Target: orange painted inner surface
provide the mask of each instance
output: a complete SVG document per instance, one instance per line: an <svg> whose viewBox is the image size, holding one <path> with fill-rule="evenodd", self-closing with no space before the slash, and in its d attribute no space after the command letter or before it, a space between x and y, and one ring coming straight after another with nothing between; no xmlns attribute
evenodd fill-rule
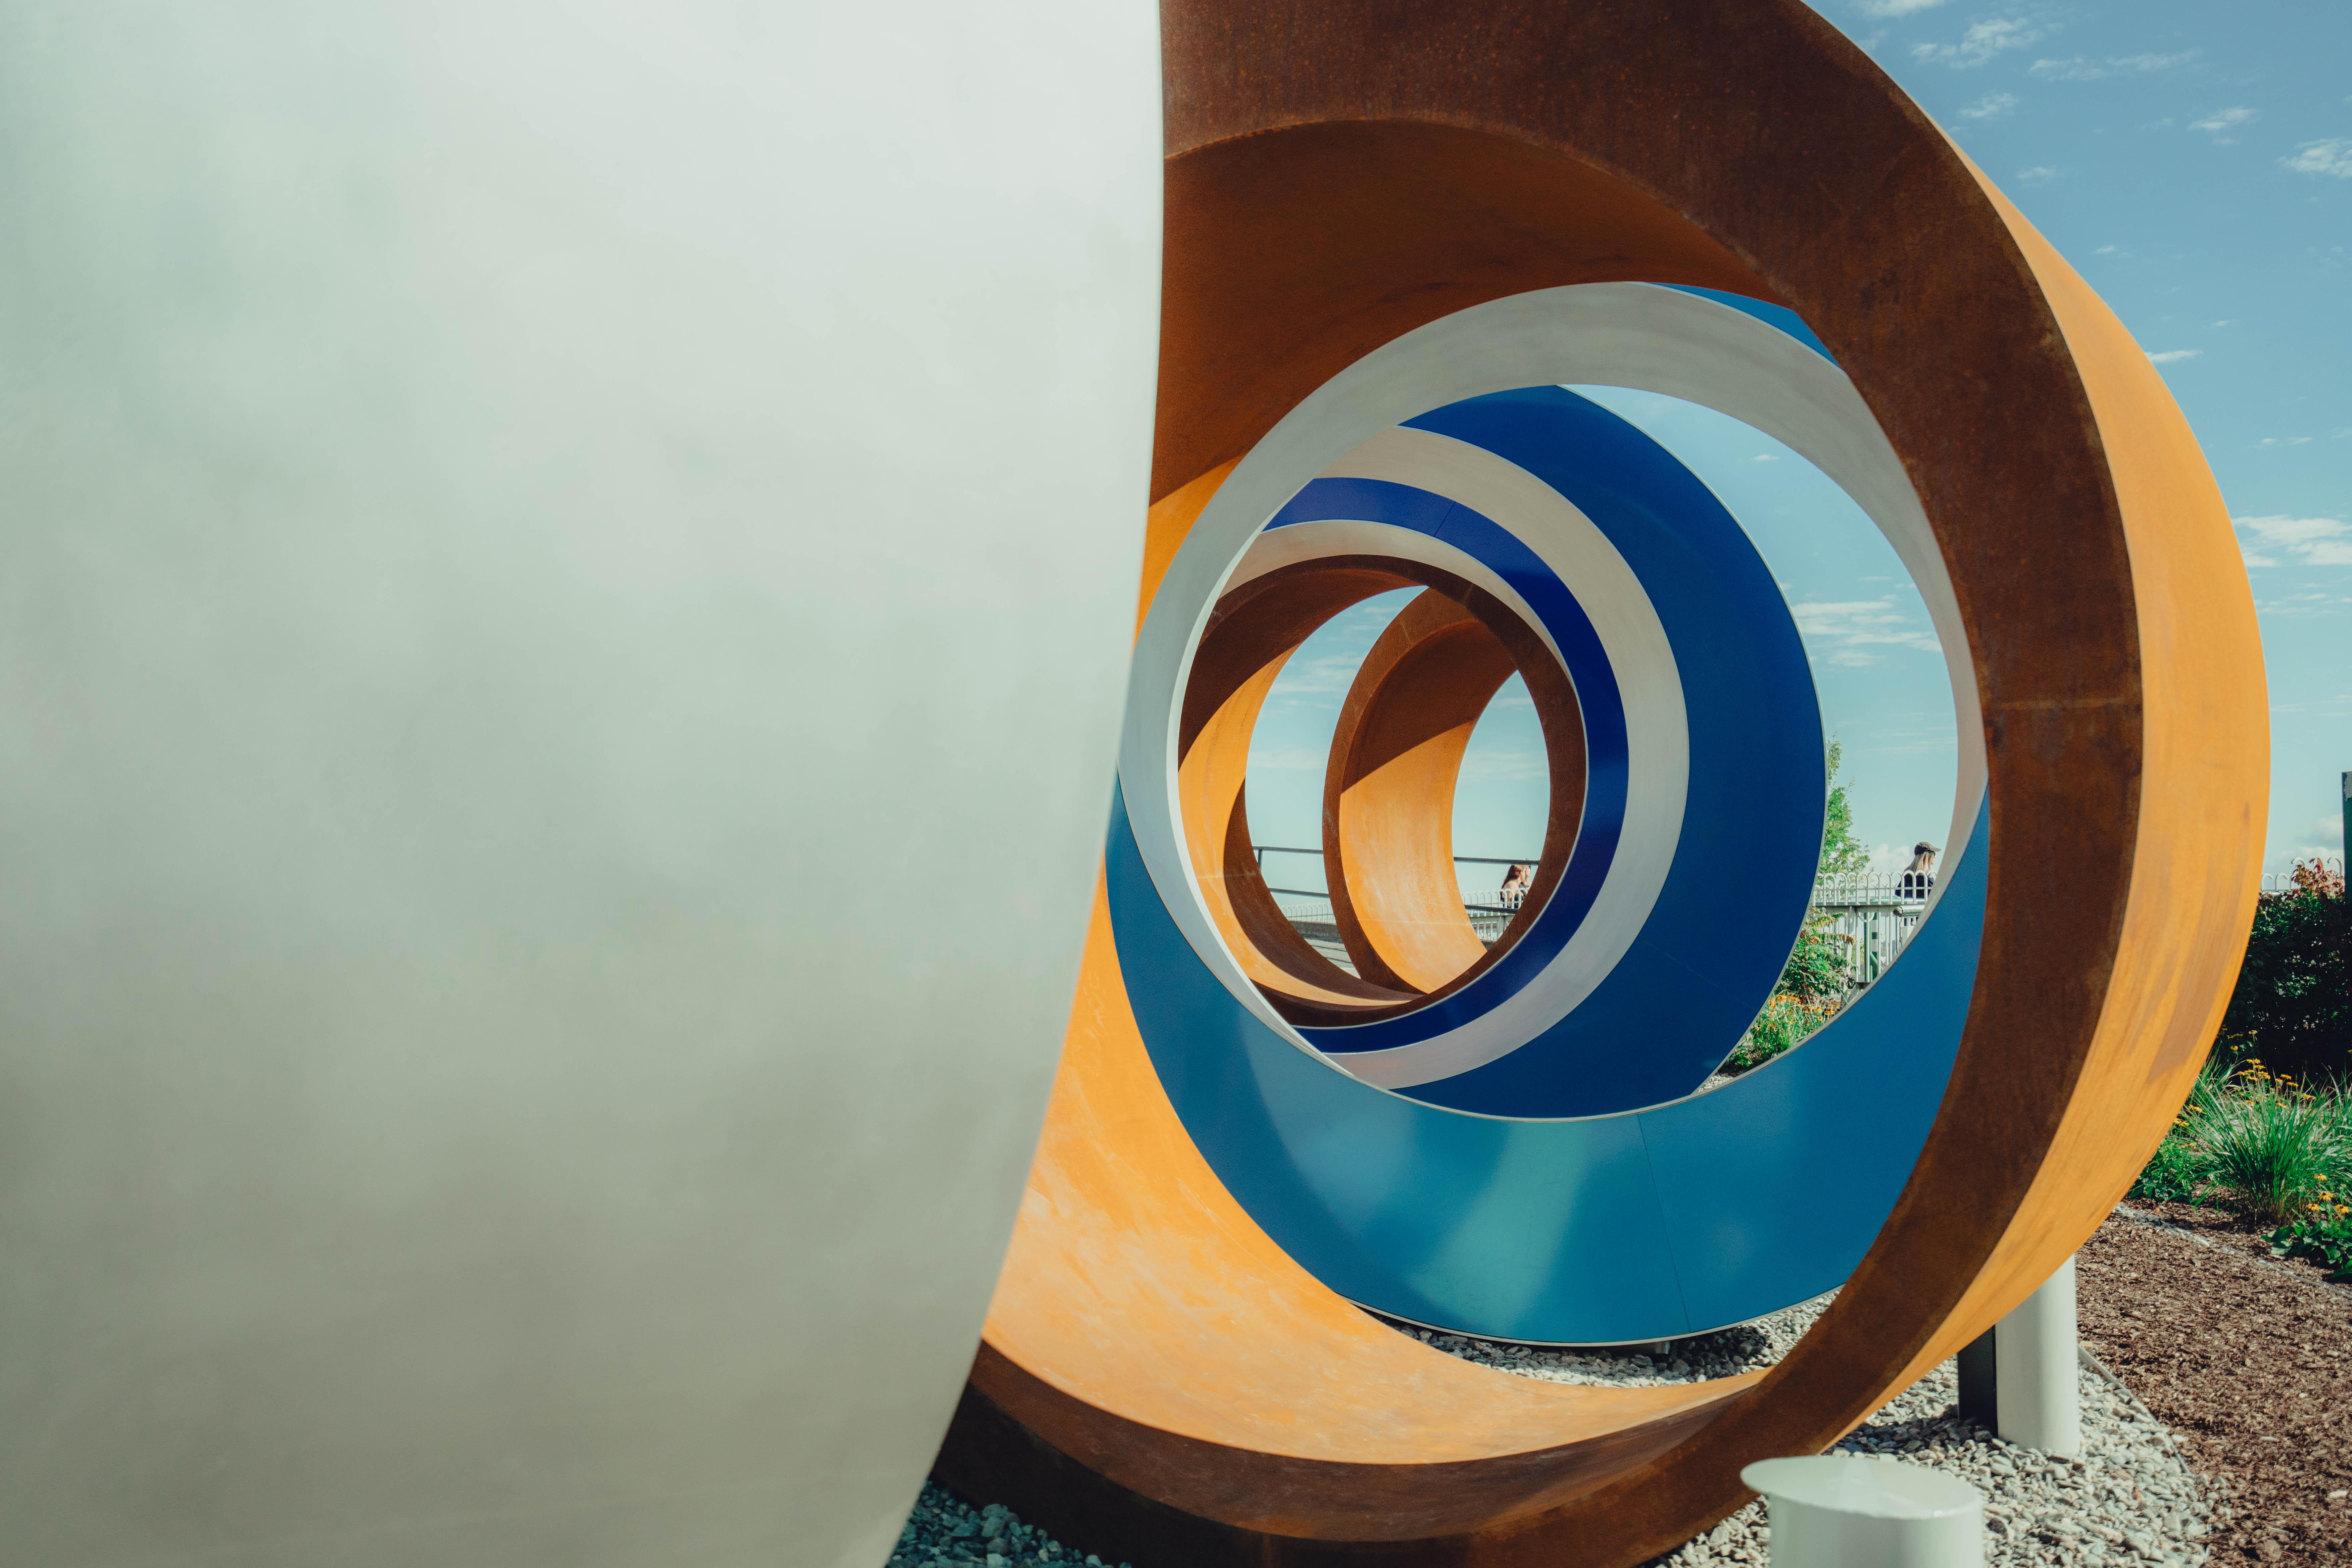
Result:
<svg viewBox="0 0 2352 1568"><path fill-rule="evenodd" d="M1247 826L1245 784L1250 741L1264 700L1295 647L1294 644L1235 687L1200 726L1178 765L1179 795L1192 875L1218 932L1249 980L1273 994L1320 1009L1347 1009L1410 1002L1412 994L1352 977L1315 950L1279 910L1257 865Z"/></svg>
<svg viewBox="0 0 2352 1568"><path fill-rule="evenodd" d="M1335 918L1351 960L1364 979L1426 993L1446 985L1487 955L1465 910L1453 861L1452 817L1461 763L1475 724L1494 694L1517 668L1511 655L1488 629L1459 604L1431 589L1415 597L1384 631L1358 672L1335 731L1324 797L1324 849Z"/></svg>
<svg viewBox="0 0 2352 1568"><path fill-rule="evenodd" d="M1580 1387L1528 1379L1467 1363L1386 1328L1313 1279L1249 1218L1211 1171L1177 1119L1139 1036L1119 972L1105 898L1098 892L1065 1055L1014 1237L986 1326L988 1342L1034 1378L1124 1422L1239 1449L1361 1464L1425 1464L1518 1453L1594 1438L1715 1402L1756 1382L1756 1374L1710 1384L1637 1389ZM1080 1432L1062 1431L1075 1449L1090 1446ZM1031 1408L1019 1413L1031 1423L1052 1418ZM1149 1489L1150 1477L1118 1478Z"/></svg>
<svg viewBox="0 0 2352 1568"><path fill-rule="evenodd" d="M1138 636L1169 567L1205 507L1240 460L1237 456L1214 467L1157 500L1148 510L1136 621Z"/></svg>

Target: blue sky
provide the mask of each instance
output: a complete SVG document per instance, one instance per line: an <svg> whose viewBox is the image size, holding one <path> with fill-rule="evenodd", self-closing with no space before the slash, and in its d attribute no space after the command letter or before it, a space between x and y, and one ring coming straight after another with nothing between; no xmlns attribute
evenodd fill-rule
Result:
<svg viewBox="0 0 2352 1568"><path fill-rule="evenodd" d="M2268 864L2343 849L2338 775L2352 765L2352 5L2307 3L2228 7L2159 0L2132 5L1979 6L1958 0L1836 0L1822 8L1940 122L2105 297L2157 362L2198 433L2238 524L2261 618L2271 689L2274 763ZM1811 655L1826 724L1843 742L1860 836L1889 861L1920 835L1939 839L1949 807L1954 746L1940 657L1908 579L1866 521L1810 466L1760 435L1706 411L1642 395L1585 389L1679 455L1745 524L1787 593ZM1317 843L1323 750L1355 665L1406 595L1351 609L1303 647L1270 698L1252 759L1251 820L1261 843ZM1516 854L1539 842L1543 776L1533 711L1515 684L1500 695L1474 738L1456 808L1456 849L1465 854ZM1308 865L1268 867L1286 885L1320 887Z"/></svg>

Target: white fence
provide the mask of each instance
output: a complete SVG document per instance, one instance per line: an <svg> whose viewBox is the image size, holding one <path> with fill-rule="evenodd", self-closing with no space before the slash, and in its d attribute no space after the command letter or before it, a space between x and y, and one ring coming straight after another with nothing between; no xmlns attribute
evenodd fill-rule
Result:
<svg viewBox="0 0 2352 1568"><path fill-rule="evenodd" d="M1864 872L1817 877L1811 913L1824 928L1844 940L1849 954L1849 985L1856 990L1874 983L1891 965L1919 926L1926 907L1925 891L1916 880L1901 872ZM1347 965L1329 900L1324 893L1276 887L1270 889L1282 914L1319 949ZM1481 940L1492 944L1512 919L1512 911L1465 899L1465 911ZM2261 887L2266 895L2297 890L2291 873L2265 873ZM2322 859L2323 867L2341 878L2346 864L2340 856ZM1507 865L1507 861L1461 857L1465 863ZM1265 852L1307 855L1309 851L1278 850L1267 846L1260 850L1261 864Z"/></svg>
<svg viewBox="0 0 2352 1568"><path fill-rule="evenodd" d="M1919 926L1931 884L1907 873L1864 872L1818 876L1812 903L1812 918L1847 944L1849 987L1859 988L1873 984L1895 960Z"/></svg>

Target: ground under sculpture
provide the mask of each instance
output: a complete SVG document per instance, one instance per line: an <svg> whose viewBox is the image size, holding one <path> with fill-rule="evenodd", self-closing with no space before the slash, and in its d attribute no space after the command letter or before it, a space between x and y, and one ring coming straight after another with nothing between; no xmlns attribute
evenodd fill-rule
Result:
<svg viewBox="0 0 2352 1568"><path fill-rule="evenodd" d="M1171 5L1163 11L1169 201L1154 510L1107 875L1052 1111L981 1353L941 1461L948 1479L1143 1564L1385 1561L1629 1563L1684 1539L1742 1501L1741 1464L1819 1449L2022 1299L2091 1232L2164 1131L2218 1019L2258 871L2267 743L2252 610L2220 496L2147 355L2052 249L1862 54L1800 5L1547 7ZM1905 556L1950 655L1964 757L1941 901L1885 986L1916 988L1915 1025L1860 1008L1781 1063L1694 1100L1704 1033L1626 1066L1574 1022L1643 946L1690 819L1720 805L1693 758L1717 679L1605 498L1513 445L1509 423L1583 417L1543 387L1564 382L1639 386L1712 405L1784 439L1847 489ZM1254 579L1320 563L1445 593L1527 671L1555 658L1574 696L1546 710L1546 740L1578 730L1587 766L1556 786L1542 900L1485 968L1384 996L1349 995L1258 944L1222 840L1218 719L1280 653L1279 627L1187 710L1214 614ZM1633 1390L1542 1385L1456 1363L1382 1328L1351 1303L1526 1339L1622 1339L1715 1327L1843 1279L1840 1301L1776 1369L1716 1384ZM1601 1102L1512 1100L1610 1078ZM1481 522L1544 557L1532 574ZM1738 1005L1744 959L1717 977Z"/></svg>

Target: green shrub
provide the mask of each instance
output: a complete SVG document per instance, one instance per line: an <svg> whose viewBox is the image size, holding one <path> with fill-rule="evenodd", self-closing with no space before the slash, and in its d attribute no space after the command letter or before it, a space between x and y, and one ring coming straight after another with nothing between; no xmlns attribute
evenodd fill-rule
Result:
<svg viewBox="0 0 2352 1568"><path fill-rule="evenodd" d="M2276 1069L2309 1079L2332 1078L2352 1068L2352 900L2347 900L2343 879L2316 862L2296 864L2294 891L2264 895L2258 900L2243 963L2221 1029L2221 1046L2239 1041L2238 1049L2259 1057Z"/></svg>
<svg viewBox="0 0 2352 1568"><path fill-rule="evenodd" d="M1851 959L1849 941L1822 924L1812 924L1803 929L1775 987L1775 994L1809 1002L1835 1004L1842 999L1847 986Z"/></svg>
<svg viewBox="0 0 2352 1568"><path fill-rule="evenodd" d="M2314 1093L2288 1078L2273 1076L2260 1061L2250 1058L2240 1067L2202 1072L2191 1091L2175 1134L2166 1140L2183 1145L2174 1155L2158 1154L2196 1180L2231 1188L2246 1209L2275 1225L2284 1224L2320 1190L2331 1190L2352 1162L2352 1102L2333 1089Z"/></svg>
<svg viewBox="0 0 2352 1568"><path fill-rule="evenodd" d="M2268 1238L2274 1257L2307 1258L2323 1266L2333 1275L2352 1275L2352 1204L2346 1204L2334 1191L2323 1189L2294 1216L2271 1233Z"/></svg>
<svg viewBox="0 0 2352 1568"><path fill-rule="evenodd" d="M1829 1022L1839 1011L1836 1003L1812 1000L1784 994L1774 994L1725 1065L1725 1071L1741 1073L1787 1051Z"/></svg>
<svg viewBox="0 0 2352 1568"><path fill-rule="evenodd" d="M1768 1003L1724 1064L1722 1070L1737 1075L1779 1056L1823 1026L1840 1011L1846 988L1850 959L1847 940L1830 930L1825 921L1804 927Z"/></svg>
<svg viewBox="0 0 2352 1568"><path fill-rule="evenodd" d="M2168 1134L2131 1187L2130 1196L2152 1202L2199 1202L2210 1184L2199 1151L2177 1131Z"/></svg>
<svg viewBox="0 0 2352 1568"><path fill-rule="evenodd" d="M1826 777L1832 787L1827 795L1822 848L1817 870L1822 874L1854 873L1868 868L1870 850L1856 838L1852 830L1853 809L1847 785L1836 782L1842 763L1842 744L1833 739L1826 749Z"/></svg>

